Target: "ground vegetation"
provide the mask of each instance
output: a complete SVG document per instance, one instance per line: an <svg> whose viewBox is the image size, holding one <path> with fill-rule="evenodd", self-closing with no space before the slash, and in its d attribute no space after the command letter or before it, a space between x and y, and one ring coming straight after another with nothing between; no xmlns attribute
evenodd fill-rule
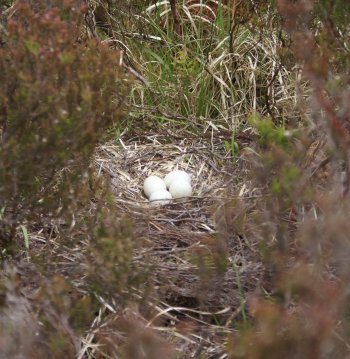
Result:
<svg viewBox="0 0 350 359"><path fill-rule="evenodd" d="M229 0L116 1L106 0L49 0L1 1L0 36L0 358L154 358L305 359L350 357L349 320L349 269L350 111L349 63L350 6L346 0L249 1ZM142 192L143 181L150 173L162 176L177 167L191 173L194 196L162 206L151 205Z"/></svg>

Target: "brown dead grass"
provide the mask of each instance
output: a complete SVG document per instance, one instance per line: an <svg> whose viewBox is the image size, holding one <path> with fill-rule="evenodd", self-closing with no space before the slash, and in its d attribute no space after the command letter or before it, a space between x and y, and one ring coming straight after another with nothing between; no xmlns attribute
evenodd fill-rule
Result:
<svg viewBox="0 0 350 359"><path fill-rule="evenodd" d="M241 164L230 157L225 151L221 140L217 141L204 139L173 139L170 144L168 137L145 135L141 138L133 137L128 138L122 137L117 145L108 143L97 150L96 161L99 175L109 177L114 195L115 202L120 211L133 219L135 230L142 238L143 245L135 253L134 262L150 267L150 275L147 283L151 293L144 309L138 315L143 316L146 328L152 328L174 346L177 352L185 358L197 357L201 354L207 358L216 357L225 358L224 342L242 319L246 294L258 290L264 274L264 269L255 249L255 245L225 225L225 206L238 198L246 198L248 202L252 197L248 190L249 186L238 173L242 173ZM155 206L149 203L142 191L143 180L150 174L162 176L174 169L182 169L188 171L192 176L194 195L186 200L173 200L169 205Z"/></svg>

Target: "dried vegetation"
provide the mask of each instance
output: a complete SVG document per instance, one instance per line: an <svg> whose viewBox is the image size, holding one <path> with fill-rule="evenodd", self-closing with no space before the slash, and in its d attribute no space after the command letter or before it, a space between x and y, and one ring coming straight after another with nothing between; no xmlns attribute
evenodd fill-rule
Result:
<svg viewBox="0 0 350 359"><path fill-rule="evenodd" d="M29 1L5 4L0 29L0 144L1 273L0 292L0 358L231 358L349 358L348 288L349 284L349 129L349 22L346 1L245 2L241 1L126 1L118 6L107 0L48 2ZM150 173L162 176L175 168L184 169L192 175L194 196L159 207L148 203L142 192L143 181Z"/></svg>
<svg viewBox="0 0 350 359"><path fill-rule="evenodd" d="M147 283L151 297L147 305L151 306L147 326L165 336L177 350L188 356L199 350L207 355L222 354L222 345L226 335L233 332L232 323L242 316L244 308L241 304L243 292L255 290L260 285L264 270L257 254L256 243L250 243L237 233L233 232L226 221L230 215L225 213L226 205L239 198L249 201L252 195L243 184L237 166L227 154L221 144L204 140L195 142L184 139L168 143L168 138L158 135L141 140L120 140L121 145L104 145L99 148L96 160L100 174L109 176L116 207L123 213L127 213L135 224L135 229L143 238L142 248L137 250L134 260L140 266L148 262L150 273ZM175 168L183 169L191 173L194 192L194 196L186 200L179 200L165 206L153 206L144 196L142 192L143 181L150 174L164 175Z"/></svg>

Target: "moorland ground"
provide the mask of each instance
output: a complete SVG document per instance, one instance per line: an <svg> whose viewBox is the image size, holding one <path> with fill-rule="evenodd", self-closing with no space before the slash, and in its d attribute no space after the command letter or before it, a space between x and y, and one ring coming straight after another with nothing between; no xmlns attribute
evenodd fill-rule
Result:
<svg viewBox="0 0 350 359"><path fill-rule="evenodd" d="M0 169L1 247L0 358L253 358L349 358L348 286L350 153L349 114L349 24L350 8L346 1L196 1L126 1L120 4L105 0L40 2L32 0L1 3L0 52L0 106L1 150ZM176 168L188 171L192 176L193 196L161 206L152 206L142 192L143 179L152 174L162 176Z"/></svg>

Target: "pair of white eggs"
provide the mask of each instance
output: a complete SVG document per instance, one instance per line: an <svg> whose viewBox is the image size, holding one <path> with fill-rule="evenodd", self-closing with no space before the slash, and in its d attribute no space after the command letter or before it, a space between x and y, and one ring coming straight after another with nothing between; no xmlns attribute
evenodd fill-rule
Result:
<svg viewBox="0 0 350 359"><path fill-rule="evenodd" d="M152 175L147 178L144 182L143 190L146 195L150 201L157 201L158 204L164 204L168 203L168 200L174 198L174 199L178 198L187 197L192 195L191 178L189 174L184 171L178 170L170 172L164 179L157 176Z"/></svg>

